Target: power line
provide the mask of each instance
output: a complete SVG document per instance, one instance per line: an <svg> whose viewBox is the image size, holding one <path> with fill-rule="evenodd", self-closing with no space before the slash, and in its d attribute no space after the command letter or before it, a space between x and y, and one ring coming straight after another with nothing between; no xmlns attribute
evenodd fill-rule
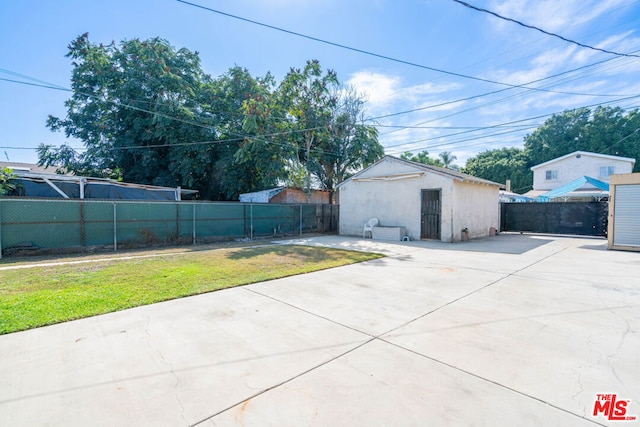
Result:
<svg viewBox="0 0 640 427"><path fill-rule="evenodd" d="M421 107L409 110L388 114L367 119L367 121L373 121L385 118L431 109L479 98L507 91L514 89L514 87L508 87L467 97ZM536 83L551 79L592 67L614 60L615 58L609 58L604 60L599 61L552 75L524 83L523 86L527 86ZM582 96L612 97L627 96L619 94L615 95L603 94L592 94L568 92L563 92L547 90L549 92L562 94L566 94ZM526 89L531 90L529 87L523 87ZM502 98L506 100L510 98Z"/></svg>
<svg viewBox="0 0 640 427"><path fill-rule="evenodd" d="M542 118L549 117L563 112L555 112L553 113L545 114L533 117L507 122L478 129L477 131L489 129L493 129L502 125L507 125L541 119ZM399 144L386 146L385 149L405 146L427 141L441 139L450 136L455 136L464 133L474 132L472 131L468 131L466 132L461 132L443 136L432 137L423 139L406 142ZM482 135L468 139L452 141L446 141L439 144L414 148L413 150L418 150L431 148L441 146L450 145L474 139L486 138L492 136L496 136L496 134L492 134L490 135ZM608 104L640 98L640 95L637 95L610 101L604 104ZM597 104L593 104L579 108L592 108L604 105L599 103ZM515 130L501 133L502 134L511 133L515 133L525 129ZM538 126L533 126L530 128L534 128Z"/></svg>
<svg viewBox="0 0 640 427"><path fill-rule="evenodd" d="M459 73L436 68L388 56L330 41L316 37L307 35L297 32L232 14L184 0L176 0L179 2L197 8L245 22L260 26L285 33L317 42L348 50L370 56L423 69L462 78L514 88L522 88L536 91L547 92L554 92L543 89L531 87L523 85L512 84Z"/></svg>
<svg viewBox="0 0 640 427"><path fill-rule="evenodd" d="M448 114L428 120L417 123L415 125L421 125L440 120L475 110L487 107L487 106L494 105L507 100L519 97L526 92L521 92L486 103ZM624 95L622 98L604 103L607 104L621 100L634 99L640 95ZM566 83L569 81L580 79L577 76L576 78L553 84L551 87ZM397 132L402 129L396 129L380 135L382 136ZM599 65L613 59L608 59L591 65ZM495 93L511 89L509 88L495 91ZM587 66L577 68L577 70L589 67ZM557 76L565 74L568 72L564 72L556 75ZM596 106L600 104L593 104L590 106Z"/></svg>
<svg viewBox="0 0 640 427"><path fill-rule="evenodd" d="M622 53L599 48L584 44L571 39L566 38L558 34L547 31L535 26L527 24L517 20L503 16L493 11L475 6L461 0L451 0L471 9L489 14L506 21L512 22L523 27L535 30L547 35L557 38L569 43L577 45L581 47L614 55L624 57L631 57L640 58L640 56L638 55Z"/></svg>
<svg viewBox="0 0 640 427"><path fill-rule="evenodd" d="M5 81L15 83L32 86L45 88L50 89L63 91L72 92L72 90L71 89L59 87L54 85L44 84L33 83L16 80L4 78L0 78L1 81Z"/></svg>
<svg viewBox="0 0 640 427"><path fill-rule="evenodd" d="M194 125L205 129L216 130L213 126L207 125L165 114L159 112L155 112L128 104L112 100L104 99L98 96L81 92L55 85L21 74L12 72L8 70L0 69L0 71L6 72L22 76L22 77L42 82L42 84L37 83L33 83L4 78L0 78L0 80L14 83L70 92L77 93L81 95L118 106L124 108L149 114L190 125ZM228 134L237 135L238 138L187 143L178 143L142 146L116 147L111 147L111 149L117 149L156 148L193 145L243 141L247 138L252 138L259 139L260 136L254 135L244 135L232 132ZM261 137L269 137L285 135L317 130L324 128L322 127L307 128L300 130L284 131L261 135ZM262 141L266 143L274 143L270 141ZM15 147L5 147L12 150ZM280 143L283 145L293 145L291 144ZM27 149L38 149L36 148L24 148Z"/></svg>

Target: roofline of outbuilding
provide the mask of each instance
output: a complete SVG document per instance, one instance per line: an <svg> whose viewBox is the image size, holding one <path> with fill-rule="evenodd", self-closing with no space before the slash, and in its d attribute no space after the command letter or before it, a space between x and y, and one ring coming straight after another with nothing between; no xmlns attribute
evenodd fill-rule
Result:
<svg viewBox="0 0 640 427"><path fill-rule="evenodd" d="M428 172L451 178L458 181L482 185L496 186L500 188L505 186L502 184L480 178L450 169L421 163L403 159L389 155L385 155L384 157L354 175L336 186L336 190L346 183L353 180L358 180L359 176L369 169L374 167L387 159L412 166L422 170ZM388 181L396 177L390 175Z"/></svg>

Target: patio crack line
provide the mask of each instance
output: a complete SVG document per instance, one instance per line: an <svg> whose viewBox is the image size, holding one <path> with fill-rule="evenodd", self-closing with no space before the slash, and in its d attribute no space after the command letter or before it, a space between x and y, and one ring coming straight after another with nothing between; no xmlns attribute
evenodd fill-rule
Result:
<svg viewBox="0 0 640 427"><path fill-rule="evenodd" d="M528 394L508 386L453 365L429 356L395 343L386 340L380 337L379 340L386 343L414 354L442 365L489 383L510 391L525 397L536 401L558 410L566 413L599 426L606 426L606 424L602 424L594 420L589 419L539 398Z"/></svg>
<svg viewBox="0 0 640 427"><path fill-rule="evenodd" d="M491 286L552 256L566 249L565 247L524 267L523 267L471 292L453 300L409 321L386 332L377 335L373 335L343 324L276 298L245 287L242 289L286 305L311 315L360 333L370 337L364 342L348 350L302 372L260 391L255 393L248 397L190 425L190 427L195 427L207 421L211 420L217 416L259 396L284 385L318 369L346 355L351 353L372 342L378 340L416 354L423 357L494 384L543 403L575 416L577 415L543 401L491 380L479 376L443 362L385 340L381 337L422 318L438 310ZM592 421L595 425L603 425L596 422Z"/></svg>
<svg viewBox="0 0 640 427"><path fill-rule="evenodd" d="M176 381L173 388L174 392L174 396L181 409L181 416L184 421L189 425L189 421L185 418L185 409L183 404L179 396L178 391L178 387L181 381L180 377L176 372L171 362L166 359L160 349L151 343L151 336L149 328L150 321L150 317L146 315L146 321L144 329L145 334L147 338L147 345L158 354L163 363L165 363L169 368L170 373L175 377Z"/></svg>
<svg viewBox="0 0 640 427"><path fill-rule="evenodd" d="M344 352L329 359L302 372L260 391L241 401L231 405L213 414L190 425L190 427L194 427L212 419L217 416L263 394L280 387L315 370L336 360L364 346L378 338L376 337L372 337L366 341Z"/></svg>
<svg viewBox="0 0 640 427"><path fill-rule="evenodd" d="M369 337L376 338L381 335L376 336L366 332L359 330L355 328L336 321L329 318L313 312L277 298L246 287L243 287L242 289L272 300L282 304L286 305L295 309L327 321L332 323L365 335Z"/></svg>
<svg viewBox="0 0 640 427"><path fill-rule="evenodd" d="M395 327L384 333L379 335L380 336L387 335L395 331L419 320L439 310L455 303L494 285L531 267L569 248L565 247L561 249L535 261L487 284L470 292L439 306L423 314L400 325Z"/></svg>

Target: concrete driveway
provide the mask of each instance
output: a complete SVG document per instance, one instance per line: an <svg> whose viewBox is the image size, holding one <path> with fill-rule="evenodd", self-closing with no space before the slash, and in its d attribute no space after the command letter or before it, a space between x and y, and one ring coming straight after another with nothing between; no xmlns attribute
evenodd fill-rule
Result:
<svg viewBox="0 0 640 427"><path fill-rule="evenodd" d="M640 416L640 253L608 251L603 239L518 235L504 235L455 245L432 242L385 243L331 235L291 242L381 252L389 256L375 261L191 297L0 337L0 424L14 426L237 426L371 426L375 425L422 426L561 426L620 425L615 418Z"/></svg>

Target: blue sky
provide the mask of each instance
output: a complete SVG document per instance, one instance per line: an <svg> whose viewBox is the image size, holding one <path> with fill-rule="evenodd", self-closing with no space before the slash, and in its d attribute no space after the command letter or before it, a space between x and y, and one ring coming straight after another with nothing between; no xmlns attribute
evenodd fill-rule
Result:
<svg viewBox="0 0 640 427"><path fill-rule="evenodd" d="M50 1L20 0L0 5L0 78L35 83L35 79L68 88L72 64L65 56L69 42L87 31L92 42L107 43L124 39L162 37L176 47L199 51L204 71L217 77L236 64L247 68L254 76L271 72L279 82L291 67L303 67L307 59L318 59L323 67L334 69L342 83L352 85L367 96L366 115L370 118L392 115L369 122L379 126L380 140L388 154L427 150L433 156L446 149L458 157L457 164L463 166L466 159L486 149L523 145L523 137L545 121L545 115L577 107L601 104L633 109L640 106L640 59L593 51L446 0L190 0L200 5L306 35L419 65L411 65L352 51L287 34L214 13L173 0ZM467 0L472 4L588 45L620 53L640 55L640 2L636 0ZM65 116L64 102L70 93L0 80L0 160L18 162L37 162L35 148L41 143L59 145L65 142L64 133L53 133L44 126L48 115ZM483 79L517 86L564 72L569 73L528 85L545 91L516 88L476 80ZM66 141L81 149L81 141ZM478 96L502 89L509 89L492 95ZM413 113L396 114L416 109Z"/></svg>

